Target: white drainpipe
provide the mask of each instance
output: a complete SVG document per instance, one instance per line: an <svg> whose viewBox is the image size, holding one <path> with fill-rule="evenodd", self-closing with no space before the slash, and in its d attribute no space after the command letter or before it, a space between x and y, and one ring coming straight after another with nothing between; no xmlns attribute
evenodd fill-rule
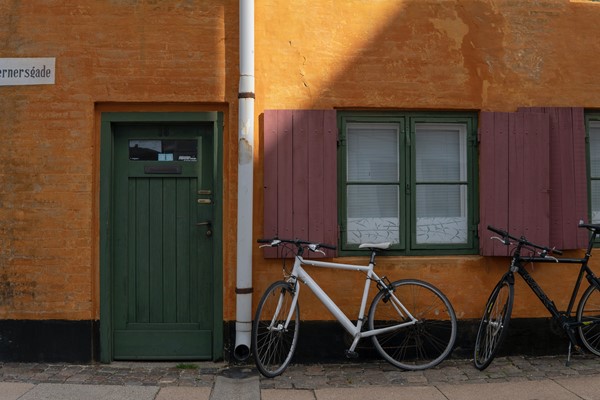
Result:
<svg viewBox="0 0 600 400"><path fill-rule="evenodd" d="M236 335L234 353L234 357L239 360L246 360L250 354L250 338L252 322L252 236L253 191L254 117L254 91L255 87L254 76L254 0L239 0L240 18L240 76L238 98L239 105L238 130L238 163L237 260L236 301Z"/></svg>

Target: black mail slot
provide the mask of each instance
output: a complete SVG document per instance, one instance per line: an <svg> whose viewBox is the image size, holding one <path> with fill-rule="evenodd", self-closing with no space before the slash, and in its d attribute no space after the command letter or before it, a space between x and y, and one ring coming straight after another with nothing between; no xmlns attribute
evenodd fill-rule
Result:
<svg viewBox="0 0 600 400"><path fill-rule="evenodd" d="M147 174L181 174L182 172L182 166L174 165L167 165L163 166L157 165L158 166L150 165L146 165L148 166L144 166L144 173Z"/></svg>

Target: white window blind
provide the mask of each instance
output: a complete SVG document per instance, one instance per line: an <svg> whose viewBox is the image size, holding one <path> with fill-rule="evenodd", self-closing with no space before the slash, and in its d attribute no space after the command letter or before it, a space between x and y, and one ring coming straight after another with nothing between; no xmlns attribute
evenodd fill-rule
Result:
<svg viewBox="0 0 600 400"><path fill-rule="evenodd" d="M398 130L396 125L390 124L349 124L347 136L348 160L348 181L353 182L394 182L398 180L398 164L399 160L398 151Z"/></svg>
<svg viewBox="0 0 600 400"><path fill-rule="evenodd" d="M347 242L356 244L368 242L377 242L390 241L395 243L399 242L399 196L397 183L399 175L399 150L398 143L399 137L398 126L394 124L349 124L347 130L347 171L348 176L347 197Z"/></svg>
<svg viewBox="0 0 600 400"><path fill-rule="evenodd" d="M417 236L416 242L420 244L431 243L464 243L468 240L467 232L467 169L466 126L462 124L415 124L415 153L416 197L415 201Z"/></svg>

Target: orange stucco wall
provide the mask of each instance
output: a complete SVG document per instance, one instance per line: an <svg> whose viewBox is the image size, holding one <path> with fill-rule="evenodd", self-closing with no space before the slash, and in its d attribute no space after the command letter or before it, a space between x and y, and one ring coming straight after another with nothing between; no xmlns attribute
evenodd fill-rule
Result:
<svg viewBox="0 0 600 400"><path fill-rule="evenodd" d="M367 2L350 0L341 2L260 2L257 6L257 110L306 108L456 110L514 111L521 106L579 106L594 108L600 107L599 82L594 82L591 71L600 66L599 43L594 39L600 32L592 21L600 15L600 3L562 1L387 1ZM451 300L459 318L478 318L489 293L507 266L508 258L456 257L380 257L377 268L391 279L414 277L428 280L441 288ZM529 270L551 298L560 306L566 307L577 272L576 266L545 264ZM351 316L356 315L364 277L319 270L320 281ZM517 281L514 315L518 317L546 316L547 312L521 280ZM254 286L258 294L272 280L281 276L279 262L266 262L257 251L254 255ZM325 319L328 313L306 289L302 301L302 318ZM261 193L261 165L258 157L256 190L259 200ZM262 209L256 208L254 220L263 221ZM254 235L261 236L261 226L257 224ZM366 263L366 258L353 260Z"/></svg>
<svg viewBox="0 0 600 400"><path fill-rule="evenodd" d="M224 141L223 243L224 320L235 320L235 307L237 151L238 1L119 0L107 2L0 0L0 57L56 57L56 84L45 86L0 86L0 301L0 319L97 319L99 315L99 114L104 111L222 111L225 116ZM576 106L600 109L600 84L594 73L600 69L599 3L562 0L535 1L331 0L255 0L256 39L255 164L254 238L262 236L262 178L260 117L265 109L323 109L342 108L512 111L521 106ZM506 259L450 256L446 257L390 257L379 261L378 270L392 279L412 277L430 280L448 294L460 318L476 318L489 292L506 265ZM533 273L551 297L564 300L575 274L573 266L539 265ZM349 313L362 284L360 276L326 272L317 274ZM281 276L278 262L264 259L258 250L253 254L255 302L268 283ZM519 283L515 316L542 316L544 311ZM326 315L307 291L302 298L302 318L319 319ZM346 287L358 288L356 293L347 293Z"/></svg>

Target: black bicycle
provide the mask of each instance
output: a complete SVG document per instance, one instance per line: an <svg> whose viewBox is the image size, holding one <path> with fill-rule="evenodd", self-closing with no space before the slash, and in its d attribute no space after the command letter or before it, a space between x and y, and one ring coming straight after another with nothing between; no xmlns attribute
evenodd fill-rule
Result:
<svg viewBox="0 0 600 400"><path fill-rule="evenodd" d="M592 231L584 258L557 258L552 255L562 255L561 251L531 243L524 237L517 238L502 230L489 226L489 230L499 235L491 238L501 241L505 246L514 245L511 262L508 270L502 277L492 292L486 304L477 335L474 354L474 366L481 371L490 365L506 335L510 320L514 297L514 276L515 272L521 276L565 332L569 340L567 363L569 363L572 347L581 352L575 335L576 330L582 343L591 352L600 357L600 281L589 267L588 263L595 240L600 231L600 226L580 223L579 227ZM578 278L576 282L566 311L559 311L554 303L546 294L524 267L527 263L548 263L550 262L576 264L581 264ZM576 315L572 314L584 275L589 283L578 304Z"/></svg>

